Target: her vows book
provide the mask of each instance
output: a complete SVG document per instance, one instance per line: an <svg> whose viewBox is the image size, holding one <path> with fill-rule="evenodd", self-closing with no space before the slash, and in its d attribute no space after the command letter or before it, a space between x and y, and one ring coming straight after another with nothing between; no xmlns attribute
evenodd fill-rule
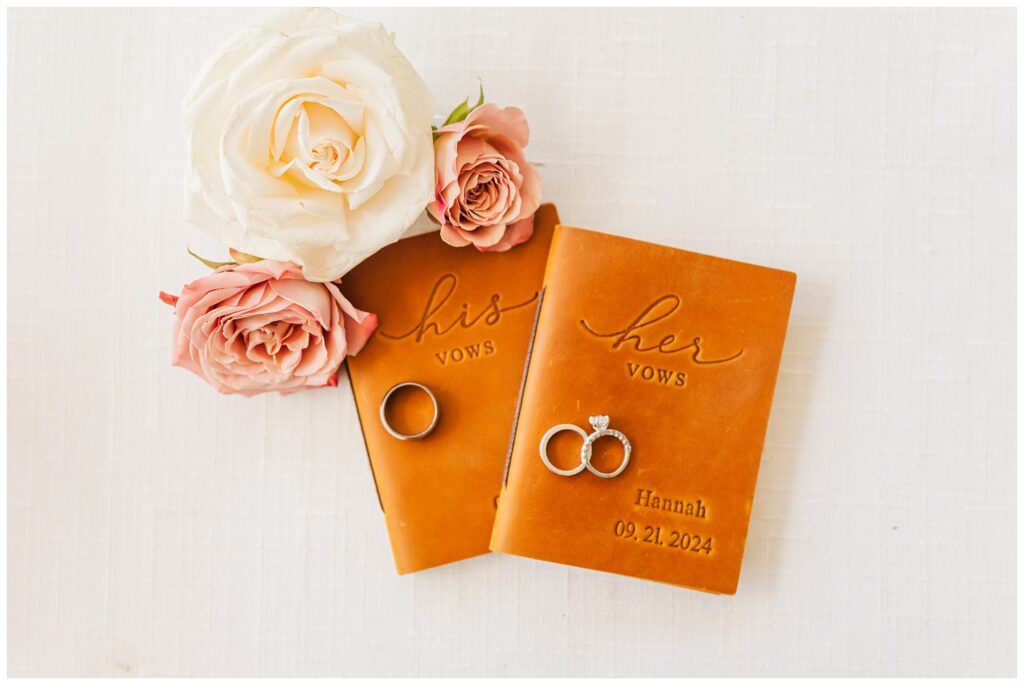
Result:
<svg viewBox="0 0 1024 685"><path fill-rule="evenodd" d="M378 314L378 329L359 355L346 360L371 467L399 573L413 572L487 552L522 374L551 238L558 217L554 205L542 205L536 214L533 238L507 252L486 253L448 246L434 233L405 239L376 253L343 278L344 294L362 309ZM437 427L423 439L400 440L387 433L380 419L380 404L390 388L402 382L416 382L432 389L440 409ZM434 409L425 394L414 392L389 398L390 422L404 433L416 432L430 421Z"/></svg>
<svg viewBox="0 0 1024 685"><path fill-rule="evenodd" d="M796 279L795 274L559 225L552 242L508 465L491 542L493 551L617 573L719 593L736 592L756 480ZM585 436L604 426L623 433L632 451L625 469L612 478L598 477L585 463L606 474L615 473L626 449L614 435L593 441L589 462L581 452ZM564 430L550 439L546 451L551 467L576 475L559 475L542 461L540 445L549 429L560 424L575 424L580 431Z"/></svg>

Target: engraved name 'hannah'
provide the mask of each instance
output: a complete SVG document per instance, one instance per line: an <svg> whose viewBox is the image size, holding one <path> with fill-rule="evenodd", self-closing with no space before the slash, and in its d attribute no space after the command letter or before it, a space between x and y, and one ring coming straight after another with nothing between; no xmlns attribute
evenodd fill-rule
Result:
<svg viewBox="0 0 1024 685"><path fill-rule="evenodd" d="M658 496L653 490L638 488L634 505L645 507L696 518L707 519L707 512L704 503L699 499L693 502Z"/></svg>
<svg viewBox="0 0 1024 685"><path fill-rule="evenodd" d="M602 332L595 329L584 319L580 319L580 324L586 332L596 337L614 339L611 346L614 351L630 342L637 352L658 352L664 354L673 354L689 351L691 360L696 364L703 365L719 364L735 360L743 354L743 349L724 357L709 359L702 356L702 339L699 335L689 338L671 333L663 336L657 341L645 341L641 336L640 331L667 319L673 315L681 306L681 299L678 295L666 294L656 299L646 307L624 328L607 332Z"/></svg>
<svg viewBox="0 0 1024 685"><path fill-rule="evenodd" d="M537 300L537 292L522 302L507 305L503 304L499 293L492 294L487 304L477 312L472 312L469 303L462 303L457 313L452 312L446 314L441 311L451 299L458 285L458 278L455 274L449 273L441 276L434 285L428 296L419 320L407 331L400 333L389 333L378 330L378 335L391 339L398 340L411 337L419 344L430 331L436 336L442 336L458 328L468 329L478 325L496 326L507 312L528 306Z"/></svg>

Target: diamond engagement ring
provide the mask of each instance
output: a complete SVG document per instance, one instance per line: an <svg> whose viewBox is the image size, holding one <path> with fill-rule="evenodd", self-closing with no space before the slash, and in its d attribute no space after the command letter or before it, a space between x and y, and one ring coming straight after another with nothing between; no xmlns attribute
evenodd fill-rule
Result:
<svg viewBox="0 0 1024 685"><path fill-rule="evenodd" d="M554 473L561 476L574 476L585 469L597 476L603 478L614 478L623 472L629 463L631 452L631 444L627 437L620 431L609 428L610 420L607 415L599 415L588 418L594 431L588 435L584 430L573 424L559 424L549 429L542 438L539 447L540 458L546 467ZM548 456L547 451L548 443L555 434L565 430L573 431L581 435L584 439L580 452L580 464L570 469L562 469L553 465ZM594 442L605 436L614 437L622 443L624 450L623 460L617 468L609 472L605 472L598 469L591 463Z"/></svg>
<svg viewBox="0 0 1024 685"><path fill-rule="evenodd" d="M597 476L604 478L613 478L623 472L629 463L631 452L631 444L627 437L620 431L608 428L610 421L608 415L592 416L589 420L594 431L585 438L581 451L581 461L587 470ZM624 450L623 460L617 468L610 472L604 472L594 467L591 461L593 443L605 436L610 436L616 438L622 443Z"/></svg>

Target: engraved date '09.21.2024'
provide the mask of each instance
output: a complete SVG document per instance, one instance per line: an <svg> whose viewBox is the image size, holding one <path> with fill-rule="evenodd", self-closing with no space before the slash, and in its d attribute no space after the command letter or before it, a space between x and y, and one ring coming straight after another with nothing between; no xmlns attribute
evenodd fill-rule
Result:
<svg viewBox="0 0 1024 685"><path fill-rule="evenodd" d="M614 521L613 532L615 537L628 541L677 549L681 551L707 555L713 554L713 538L687 532L668 529L659 526L645 525L641 526L631 521L622 519Z"/></svg>

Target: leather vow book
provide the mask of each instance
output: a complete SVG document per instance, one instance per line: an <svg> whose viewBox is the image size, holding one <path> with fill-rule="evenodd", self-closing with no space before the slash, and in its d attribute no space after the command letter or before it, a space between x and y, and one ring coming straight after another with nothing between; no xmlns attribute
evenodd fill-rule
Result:
<svg viewBox="0 0 1024 685"><path fill-rule="evenodd" d="M508 465L491 542L491 550L617 573L719 593L736 592L756 480L796 279L795 274L559 225L552 242ZM630 461L619 475L605 479L581 467L584 436L595 431L590 421L623 433L631 448ZM593 443L590 464L602 473L614 472L626 449L615 436L604 435ZM576 424L580 431L561 431L547 445L547 457L556 469L581 471L567 477L551 471L540 458L540 443L550 428L559 424Z"/></svg>
<svg viewBox="0 0 1024 685"><path fill-rule="evenodd" d="M529 241L506 252L486 252L448 246L434 233L404 239L377 252L344 277L342 291L361 309L377 314L379 322L376 332L358 356L348 358L347 365L373 475L399 573L409 573L487 552L522 374L553 229L559 218L553 205L542 205L535 216L535 231ZM387 433L379 416L381 401L390 388L402 382L417 382L431 389L440 408L436 428L423 439L399 440ZM388 407L398 413L394 421L410 420L414 433L428 423L433 412L428 399L414 392L407 402L389 400Z"/></svg>

